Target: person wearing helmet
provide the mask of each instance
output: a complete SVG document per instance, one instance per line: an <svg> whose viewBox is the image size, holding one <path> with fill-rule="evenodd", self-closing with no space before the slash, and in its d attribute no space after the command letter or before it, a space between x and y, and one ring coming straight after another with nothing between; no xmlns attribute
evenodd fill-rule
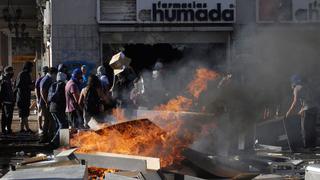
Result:
<svg viewBox="0 0 320 180"><path fill-rule="evenodd" d="M286 114L286 118L287 118L293 115L300 115L301 119L301 133L304 147L306 148L310 148L315 147L316 143L316 139L317 137L315 128L317 115L317 109L314 102L313 101L312 95L306 85L306 84L303 83L302 78L298 75L293 75L290 80L291 80L291 86L293 90L293 99L290 107Z"/></svg>
<svg viewBox="0 0 320 180"><path fill-rule="evenodd" d="M14 74L13 69L11 66L7 66L6 68L5 66L3 78L1 81L0 88L0 104L2 104L2 117L1 121L2 133L5 134L11 134L12 132L11 126L12 122L15 99L14 101L14 95L12 85L12 79Z"/></svg>
<svg viewBox="0 0 320 180"><path fill-rule="evenodd" d="M65 87L66 105L66 112L69 123L69 126L70 124L72 128L83 128L83 121L81 113L81 110L78 104L80 93L81 86L82 72L80 68L77 68L73 70L71 79L68 81Z"/></svg>

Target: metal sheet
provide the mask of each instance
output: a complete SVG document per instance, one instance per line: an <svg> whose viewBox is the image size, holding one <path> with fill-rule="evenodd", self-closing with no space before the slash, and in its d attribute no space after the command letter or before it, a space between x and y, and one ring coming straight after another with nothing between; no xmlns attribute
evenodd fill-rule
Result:
<svg viewBox="0 0 320 180"><path fill-rule="evenodd" d="M29 180L35 179L39 180L58 179L67 179L80 180L84 180L88 179L88 175L87 168L85 165L69 165L71 166L50 167L41 168L23 169L15 171L11 171L9 172L3 177L0 179L9 179L24 180L31 179Z"/></svg>

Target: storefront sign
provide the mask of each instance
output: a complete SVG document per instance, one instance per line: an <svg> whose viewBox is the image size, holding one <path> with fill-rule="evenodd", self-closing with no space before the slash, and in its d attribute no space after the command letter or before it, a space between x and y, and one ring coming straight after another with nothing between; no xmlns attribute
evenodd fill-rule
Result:
<svg viewBox="0 0 320 180"><path fill-rule="evenodd" d="M294 19L295 21L314 22L320 22L320 1L318 0L302 0L298 1L296 0L292 0L294 1L293 8Z"/></svg>
<svg viewBox="0 0 320 180"><path fill-rule="evenodd" d="M196 0L192 1L188 0L137 0L137 21L141 23L234 23L236 14L235 0Z"/></svg>
<svg viewBox="0 0 320 180"><path fill-rule="evenodd" d="M257 16L258 14L257 20L260 22L305 22L316 23L320 22L320 0L257 0Z"/></svg>

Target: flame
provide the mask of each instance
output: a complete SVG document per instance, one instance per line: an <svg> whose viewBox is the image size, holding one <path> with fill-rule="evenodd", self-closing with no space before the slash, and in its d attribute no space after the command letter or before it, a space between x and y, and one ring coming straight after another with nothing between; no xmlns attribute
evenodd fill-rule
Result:
<svg viewBox="0 0 320 180"><path fill-rule="evenodd" d="M114 116L118 123L124 122L128 121L128 120L125 115L124 110L120 108L115 108L113 109L112 110L112 115Z"/></svg>
<svg viewBox="0 0 320 180"><path fill-rule="evenodd" d="M79 147L78 152L84 153L101 152L106 152L141 156L156 157L160 158L161 167L166 167L173 164L178 163L183 159L181 152L191 144L195 137L195 133L192 133L185 129L183 122L179 116L179 112L190 110L194 104L194 99L181 96L178 96L167 103L156 107L153 109L162 112L152 120L155 122L160 122L161 128L146 120L141 120L122 123L103 129L98 132L81 132L75 135L71 140L71 145ZM199 97L201 93L207 89L207 83L212 80L218 77L218 73L202 68L197 70L194 79L187 87L188 92L195 98ZM126 121L123 110L119 109L114 109L113 114L118 120L120 122Z"/></svg>
<svg viewBox="0 0 320 180"><path fill-rule="evenodd" d="M207 88L208 81L216 79L219 75L217 72L211 71L205 68L200 68L196 70L196 74L194 80L189 84L187 88L189 93L195 97L195 98L199 98L200 94L204 91L208 89Z"/></svg>
<svg viewBox="0 0 320 180"><path fill-rule="evenodd" d="M189 110L192 106L193 105L193 101L190 99L182 96L178 96L177 98L171 100L166 104L158 106L154 108L155 110L168 111L178 112L179 111L185 111Z"/></svg>
<svg viewBox="0 0 320 180"><path fill-rule="evenodd" d="M98 180L99 179L103 180L104 178L106 173L114 173L119 171L115 169L108 169L96 167L88 167L88 173L89 179L96 180L94 179Z"/></svg>

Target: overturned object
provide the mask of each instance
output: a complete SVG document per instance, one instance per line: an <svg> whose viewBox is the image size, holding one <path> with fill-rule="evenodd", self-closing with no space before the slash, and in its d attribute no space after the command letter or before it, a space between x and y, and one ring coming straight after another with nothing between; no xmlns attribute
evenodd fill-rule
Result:
<svg viewBox="0 0 320 180"><path fill-rule="evenodd" d="M131 62L131 59L125 56L123 52L121 52L113 56L109 63L109 64L112 68L114 70L114 74L116 75L119 74L124 71L124 67L129 66Z"/></svg>
<svg viewBox="0 0 320 180"><path fill-rule="evenodd" d="M83 180L88 179L87 169L86 165L81 165L79 164L77 165L60 166L56 167L46 167L36 168L24 169L20 169L16 171L9 171L2 179L32 179L64 179Z"/></svg>
<svg viewBox="0 0 320 180"><path fill-rule="evenodd" d="M219 177L240 179L238 178L241 177L246 177L251 179L258 175L259 175L259 170L246 164L246 163L242 162L236 158L219 156L212 156L205 154L199 152L191 149L186 149L183 153L187 160L189 160L191 163L207 172L215 175Z"/></svg>
<svg viewBox="0 0 320 180"><path fill-rule="evenodd" d="M140 156L124 155L121 154L107 153L98 152L96 153L87 154L75 153L75 156L79 159L86 160L89 166L100 167L102 168L117 169L133 171L160 170L160 158L144 157Z"/></svg>

